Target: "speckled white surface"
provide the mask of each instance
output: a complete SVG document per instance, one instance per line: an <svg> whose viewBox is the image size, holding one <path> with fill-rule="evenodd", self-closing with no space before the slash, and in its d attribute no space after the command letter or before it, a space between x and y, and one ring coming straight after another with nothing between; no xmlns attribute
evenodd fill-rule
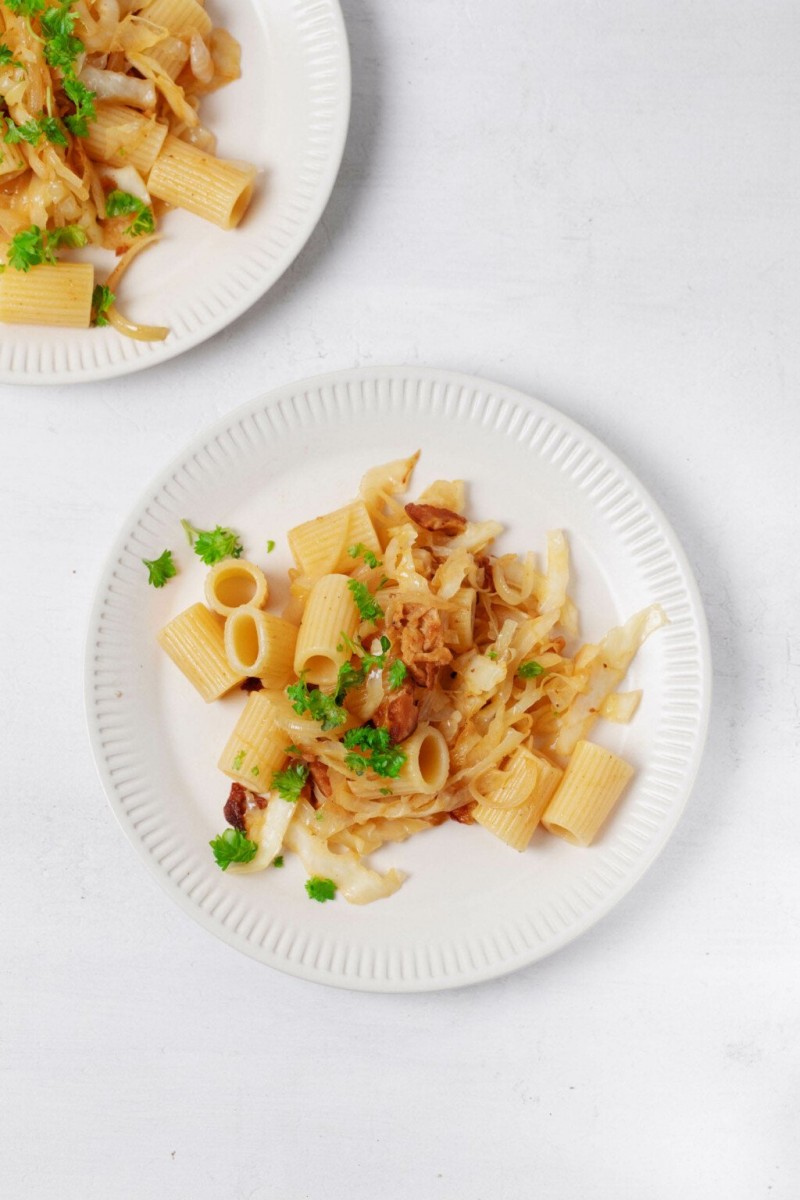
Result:
<svg viewBox="0 0 800 1200"><path fill-rule="evenodd" d="M354 113L342 174L322 224L297 262L267 298L219 337L176 361L124 381L74 389L1 388L2 492L8 523L1 583L2 629L4 906L0 1149L4 1195L34 1200L407 1197L459 1200L510 1198L795 1200L800 1191L796 1114L800 1065L798 706L798 319L797 7L789 3L562 3L516 0L365 5L344 0L353 57ZM122 838L94 775L81 710L83 635L96 576L109 543L146 480L201 428L263 389L336 367L403 360L471 371L541 397L597 434L637 472L672 521L695 567L709 617L717 671L709 746L689 808L665 852L633 893L589 934L536 967L479 988L414 998L338 993L275 974L211 938L164 898ZM15 549L28 552L24 573L9 570Z"/></svg>

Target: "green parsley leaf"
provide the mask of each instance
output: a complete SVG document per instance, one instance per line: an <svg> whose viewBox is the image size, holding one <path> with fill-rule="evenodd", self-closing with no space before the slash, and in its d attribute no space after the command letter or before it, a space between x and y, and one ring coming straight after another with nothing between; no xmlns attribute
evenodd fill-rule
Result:
<svg viewBox="0 0 800 1200"><path fill-rule="evenodd" d="M51 6L42 13L40 21L42 31L47 39L59 38L73 34L77 14L72 11L72 0L62 0L62 2Z"/></svg>
<svg viewBox="0 0 800 1200"><path fill-rule="evenodd" d="M308 777L309 772L306 764L301 762L295 762L284 770L273 774L271 788L277 790L279 794L285 801L293 803L297 801Z"/></svg>
<svg viewBox="0 0 800 1200"><path fill-rule="evenodd" d="M69 225L51 230L46 235L48 247L57 248L63 246L70 248L81 248L87 244L87 236L85 231L82 227L75 225Z"/></svg>
<svg viewBox="0 0 800 1200"><path fill-rule="evenodd" d="M107 286L98 284L94 288L92 296L92 324L98 327L108 326L109 322L107 314L110 307L114 304L116 297Z"/></svg>
<svg viewBox="0 0 800 1200"><path fill-rule="evenodd" d="M374 728L370 726L363 726L346 733L343 740L344 745L350 752L345 757L345 764L359 776L368 769L380 776L396 778L407 759L407 754L400 747L393 745L388 729L384 727ZM355 751L355 747L370 751L370 756Z"/></svg>
<svg viewBox="0 0 800 1200"><path fill-rule="evenodd" d="M79 80L72 75L64 79L64 91L75 107L75 114L65 117L65 123L73 134L78 137L85 137L88 133L88 121L96 118L95 101L95 93L91 91Z"/></svg>
<svg viewBox="0 0 800 1200"><path fill-rule="evenodd" d="M45 240L40 227L33 225L27 229L20 231L12 238L7 251L8 264L18 270L26 272L33 266L55 260L51 252L49 258Z"/></svg>
<svg viewBox="0 0 800 1200"><path fill-rule="evenodd" d="M276 544L274 540L270 539L266 541L266 551L268 555L273 552L275 548Z"/></svg>
<svg viewBox="0 0 800 1200"><path fill-rule="evenodd" d="M493 649L488 649L485 653L486 657L492 660L496 660L498 656L497 651Z"/></svg>
<svg viewBox="0 0 800 1200"><path fill-rule="evenodd" d="M388 675L389 690L397 690L403 683L407 674L407 669L404 663L401 659L396 659L389 668Z"/></svg>
<svg viewBox="0 0 800 1200"><path fill-rule="evenodd" d="M335 898L337 886L332 880L317 876L313 876L306 881L305 888L309 898L322 903Z"/></svg>
<svg viewBox="0 0 800 1200"><path fill-rule="evenodd" d="M362 621L376 621L384 616L384 611L371 594L365 584L357 580L350 579L347 584L360 615Z"/></svg>
<svg viewBox="0 0 800 1200"><path fill-rule="evenodd" d="M16 15L30 18L34 16L44 8L45 0L4 0L6 7Z"/></svg>
<svg viewBox="0 0 800 1200"><path fill-rule="evenodd" d="M130 193L115 189L108 194L105 201L107 216L112 218L124 215L136 214L134 221L126 228L125 232L135 237L154 232L155 222L152 210L141 200Z"/></svg>
<svg viewBox="0 0 800 1200"><path fill-rule="evenodd" d="M209 842L218 866L225 872L231 863L247 863L253 859L258 849L258 844L250 839L239 829L229 828Z"/></svg>
<svg viewBox="0 0 800 1200"><path fill-rule="evenodd" d="M0 66L10 66L23 69L23 64L13 58L13 53L9 46L0 42Z"/></svg>
<svg viewBox="0 0 800 1200"><path fill-rule="evenodd" d="M389 796L393 794L390 788L384 787L379 789L381 795Z"/></svg>
<svg viewBox="0 0 800 1200"><path fill-rule="evenodd" d="M143 202L132 194L115 188L105 197L106 213L110 218L139 212L143 206Z"/></svg>
<svg viewBox="0 0 800 1200"><path fill-rule="evenodd" d="M295 744L291 744L285 748L285 753L292 755L298 755L302 753L299 747L298 748Z"/></svg>
<svg viewBox="0 0 800 1200"><path fill-rule="evenodd" d="M172 558L172 552L167 549L155 560L142 559L143 564L148 568L148 583L156 588L162 588L168 580L176 575L177 571Z"/></svg>
<svg viewBox="0 0 800 1200"><path fill-rule="evenodd" d="M303 674L296 684L290 685L286 688L287 695L292 702L294 710L301 715L308 713L312 719L321 723L322 730L326 731L341 726L347 719L347 713L336 702L334 697L326 694L317 689L309 689L305 682Z"/></svg>
<svg viewBox="0 0 800 1200"><path fill-rule="evenodd" d="M68 139L61 123L57 118L48 116L42 116L39 121L40 130L51 144L63 146L68 146ZM85 244L86 238L84 233L84 242L81 244Z"/></svg>
<svg viewBox="0 0 800 1200"><path fill-rule="evenodd" d="M226 558L239 558L243 552L243 547L236 532L230 529L218 525L211 531L197 529L186 519L182 519L181 523L186 533L189 544L193 545L195 552L206 565L211 565Z"/></svg>
<svg viewBox="0 0 800 1200"><path fill-rule="evenodd" d="M539 676L544 673L544 669L537 661L529 660L529 661L521 663L517 669L517 675L523 679L530 679Z"/></svg>
<svg viewBox="0 0 800 1200"><path fill-rule="evenodd" d="M5 116L6 130L4 141L8 144L17 144L24 141L35 147L43 134L38 120L33 118L21 125L17 125L9 116Z"/></svg>
<svg viewBox="0 0 800 1200"><path fill-rule="evenodd" d="M353 558L361 557L369 568L374 568L383 565L381 560L378 560L373 551L360 542L349 547L347 551L348 555Z"/></svg>
<svg viewBox="0 0 800 1200"><path fill-rule="evenodd" d="M284 857L281 855L279 855L274 858L272 863L273 867L278 868L282 868L284 865Z"/></svg>
<svg viewBox="0 0 800 1200"><path fill-rule="evenodd" d="M68 33L60 33L49 37L45 44L45 56L50 66L61 71L62 75L67 79L73 75L76 57L84 51L84 42ZM49 14L45 13L42 20L44 25L44 18ZM47 12L56 11L52 9Z"/></svg>

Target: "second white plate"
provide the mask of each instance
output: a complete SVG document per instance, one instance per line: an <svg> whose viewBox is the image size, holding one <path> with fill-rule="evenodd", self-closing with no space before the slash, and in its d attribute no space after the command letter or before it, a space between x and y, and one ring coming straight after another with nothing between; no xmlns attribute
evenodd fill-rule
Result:
<svg viewBox="0 0 800 1200"><path fill-rule="evenodd" d="M242 79L204 99L201 118L217 136L220 156L248 161L262 168L253 201L239 229L226 232L188 213L172 210L160 224L161 242L141 255L127 272L119 299L119 308L137 322L169 326L171 332L165 342L149 343L126 339L111 328L79 330L18 326L0 326L0 382L53 383L84 382L127 374L175 357L223 329L259 299L279 278L301 250L319 220L334 183L345 144L350 106L350 68L346 34L338 0L209 0L210 16L238 39L242 47ZM107 254L94 260L106 275L113 264Z"/></svg>
<svg viewBox="0 0 800 1200"><path fill-rule="evenodd" d="M662 849L686 803L704 743L710 691L710 661L704 618L692 575L673 531L633 474L590 434L542 403L490 383L445 372L387 368L346 372L295 384L246 405L196 441L152 484L112 549L91 620L87 651L86 698L92 743L105 790L127 837L173 899L209 930L262 962L307 979L371 991L412 991L456 986L496 976L541 958L587 929L626 893ZM220 873L207 843L223 827L222 808L229 787L214 765L245 699L241 692L207 707L157 646L156 633L167 620L202 596L203 567L182 541L181 516L199 525L229 524L241 532L248 554L263 562L272 584L271 608L281 611L281 581L291 563L284 535L291 526L342 504L355 493L362 473L370 466L422 448L411 495L436 477L468 480L471 515L498 519L508 526L501 546L518 551L543 548L547 529L564 528L569 536L583 637L592 640L643 606L660 601L672 622L646 642L625 685L645 689L641 708L630 726L605 725L592 734L637 767L635 780L596 844L584 851L539 832L526 853L516 854L482 829L450 823L373 856L377 866L397 865L410 875L397 895L364 908L307 900L300 864L287 854L285 870L254 877ZM160 592L148 588L141 558L155 558L167 545L176 551L181 573ZM262 550L268 537L278 543L268 560Z"/></svg>

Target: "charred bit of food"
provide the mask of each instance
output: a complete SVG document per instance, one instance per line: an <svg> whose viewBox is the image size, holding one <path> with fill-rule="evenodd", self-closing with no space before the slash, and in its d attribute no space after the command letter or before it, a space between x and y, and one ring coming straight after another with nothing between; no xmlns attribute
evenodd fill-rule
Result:
<svg viewBox="0 0 800 1200"><path fill-rule="evenodd" d="M431 689L435 684L439 668L452 661L452 652L444 645L444 632L440 615L436 609L420 604L404 602L392 611L388 629L396 635L392 640L413 679L420 686Z"/></svg>
<svg viewBox="0 0 800 1200"><path fill-rule="evenodd" d="M330 781L329 770L325 763L309 755L303 755L304 760L308 766L310 779L312 780L315 787L326 799L331 797L333 793L333 789ZM313 797L311 803L314 804Z"/></svg>
<svg viewBox="0 0 800 1200"><path fill-rule="evenodd" d="M476 823L475 819L472 815L472 810L475 806L475 801L470 802L450 811L449 815L451 819L465 825L471 825Z"/></svg>
<svg viewBox="0 0 800 1200"><path fill-rule="evenodd" d="M467 522L464 517L446 508L425 504L410 503L405 505L405 512L413 522L422 528L430 532L441 533L448 537L463 533L467 526Z"/></svg>
<svg viewBox="0 0 800 1200"><path fill-rule="evenodd" d="M228 824L245 833L247 832L246 818L253 808L264 809L267 804L266 798L251 792L238 782L234 782L231 786L230 793L223 810L224 817Z"/></svg>
<svg viewBox="0 0 800 1200"><path fill-rule="evenodd" d="M386 727L393 743L400 743L410 736L417 727L419 716L412 683L407 677L400 687L386 696L372 718L375 727Z"/></svg>

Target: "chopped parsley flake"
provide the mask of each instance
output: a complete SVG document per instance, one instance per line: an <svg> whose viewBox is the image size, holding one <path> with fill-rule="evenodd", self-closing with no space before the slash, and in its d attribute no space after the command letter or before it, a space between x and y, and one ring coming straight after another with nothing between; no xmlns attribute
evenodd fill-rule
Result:
<svg viewBox="0 0 800 1200"><path fill-rule="evenodd" d="M349 752L345 757L345 765L361 777L367 769L380 776L396 778L407 760L407 754L392 742L388 729L384 727L374 728L370 726L364 726L346 732L343 741L344 745ZM370 750L369 758L364 754L364 750Z"/></svg>
<svg viewBox="0 0 800 1200"><path fill-rule="evenodd" d="M533 660L521 663L517 669L517 675L521 678L526 680L539 676L544 673L544 668L537 662Z"/></svg>
<svg viewBox="0 0 800 1200"><path fill-rule="evenodd" d="M313 876L306 881L305 886L306 891L309 898L322 903L335 898L337 886L332 880L317 876Z"/></svg>
<svg viewBox="0 0 800 1200"><path fill-rule="evenodd" d="M130 193L115 189L108 193L105 200L106 212L107 216L112 218L120 216L134 214L134 221L126 228L125 233L134 237L155 232L155 223L152 209L137 197Z"/></svg>
<svg viewBox="0 0 800 1200"><path fill-rule="evenodd" d="M177 574L177 569L173 561L172 552L167 549L155 560L142 559L143 564L148 568L148 583L157 589L163 587L168 580Z"/></svg>
<svg viewBox="0 0 800 1200"><path fill-rule="evenodd" d="M226 558L239 558L243 552L243 547L237 533L230 529L217 525L212 531L196 529L187 519L182 519L181 523L186 534L189 544L193 546L195 552L206 565L211 565Z"/></svg>
<svg viewBox="0 0 800 1200"><path fill-rule="evenodd" d="M41 11L44 7L45 0L4 0L5 5L13 14L31 18Z"/></svg>
<svg viewBox="0 0 800 1200"><path fill-rule="evenodd" d="M396 690L402 685L406 678L407 674L407 669L404 663L401 659L396 659L391 665L388 672L388 681L390 690Z"/></svg>
<svg viewBox="0 0 800 1200"><path fill-rule="evenodd" d="M309 689L302 674L296 684L289 685L286 690L296 712L301 715L308 713L313 720L320 722L324 732L344 724L347 718L347 713L336 702L334 697L326 694L317 689Z"/></svg>
<svg viewBox="0 0 800 1200"><path fill-rule="evenodd" d="M53 264L57 261L54 250L60 246L79 247L86 244L86 235L83 229L74 225L68 226L48 232L33 224L27 229L19 231L10 241L7 254L8 264L18 270L26 272L33 267L44 263Z"/></svg>
<svg viewBox="0 0 800 1200"><path fill-rule="evenodd" d="M371 594L365 584L357 580L350 579L347 585L352 595L362 621L376 621L384 616L384 611Z"/></svg>
<svg viewBox="0 0 800 1200"><path fill-rule="evenodd" d="M273 774L271 788L278 791L279 795L286 801L292 803L297 801L308 777L309 771L305 763L295 762L284 770Z"/></svg>
<svg viewBox="0 0 800 1200"><path fill-rule="evenodd" d="M493 649L490 649L485 652L487 657L492 660L496 660L498 656L497 651Z"/></svg>
<svg viewBox="0 0 800 1200"><path fill-rule="evenodd" d="M278 868L282 868L284 865L284 857L281 855L279 855L274 858L272 863L273 867Z"/></svg>
<svg viewBox="0 0 800 1200"><path fill-rule="evenodd" d="M94 289L92 296L92 325L101 327L109 325L108 312L109 308L114 304L116 298L114 293L105 285L97 284Z"/></svg>
<svg viewBox="0 0 800 1200"><path fill-rule="evenodd" d="M273 539L269 539L266 543L266 549L267 555L271 553L275 550L276 543Z"/></svg>
<svg viewBox="0 0 800 1200"><path fill-rule="evenodd" d="M0 42L0 66L10 66L21 69L24 69L21 63L13 58L13 53L9 46Z"/></svg>
<svg viewBox="0 0 800 1200"><path fill-rule="evenodd" d="M369 568L374 568L383 565L381 560L367 547L363 543L359 542L349 547L347 551L348 555L353 558L361 557Z"/></svg>
<svg viewBox="0 0 800 1200"><path fill-rule="evenodd" d="M233 759L232 768L237 771L240 770L246 756L246 750L239 750Z"/></svg>
<svg viewBox="0 0 800 1200"><path fill-rule="evenodd" d="M18 126L7 114L4 119L7 127L3 140L9 144L15 144L24 141L35 147L43 136L53 144L65 146L69 144L61 122L55 117L43 115L38 118L33 118Z"/></svg>
<svg viewBox="0 0 800 1200"><path fill-rule="evenodd" d="M96 117L95 102L95 93L91 91L78 79L71 74L64 79L64 91L75 107L75 114L65 117L65 123L73 134L77 137L85 137L88 133L88 122Z"/></svg>
<svg viewBox="0 0 800 1200"><path fill-rule="evenodd" d="M225 872L231 863L247 863L253 859L258 849L257 843L250 840L241 830L232 828L226 830L211 841L209 843L218 866Z"/></svg>
<svg viewBox="0 0 800 1200"><path fill-rule="evenodd" d="M375 668L383 670L387 654L392 644L384 634L380 639L381 653L376 655L366 651L360 642L354 641L343 631L339 634L342 640L336 647L340 652L346 648L354 655L360 656L360 664L355 668L349 660L340 666L337 676L337 684L335 694L336 701L340 704L347 691L364 683L370 670Z"/></svg>

